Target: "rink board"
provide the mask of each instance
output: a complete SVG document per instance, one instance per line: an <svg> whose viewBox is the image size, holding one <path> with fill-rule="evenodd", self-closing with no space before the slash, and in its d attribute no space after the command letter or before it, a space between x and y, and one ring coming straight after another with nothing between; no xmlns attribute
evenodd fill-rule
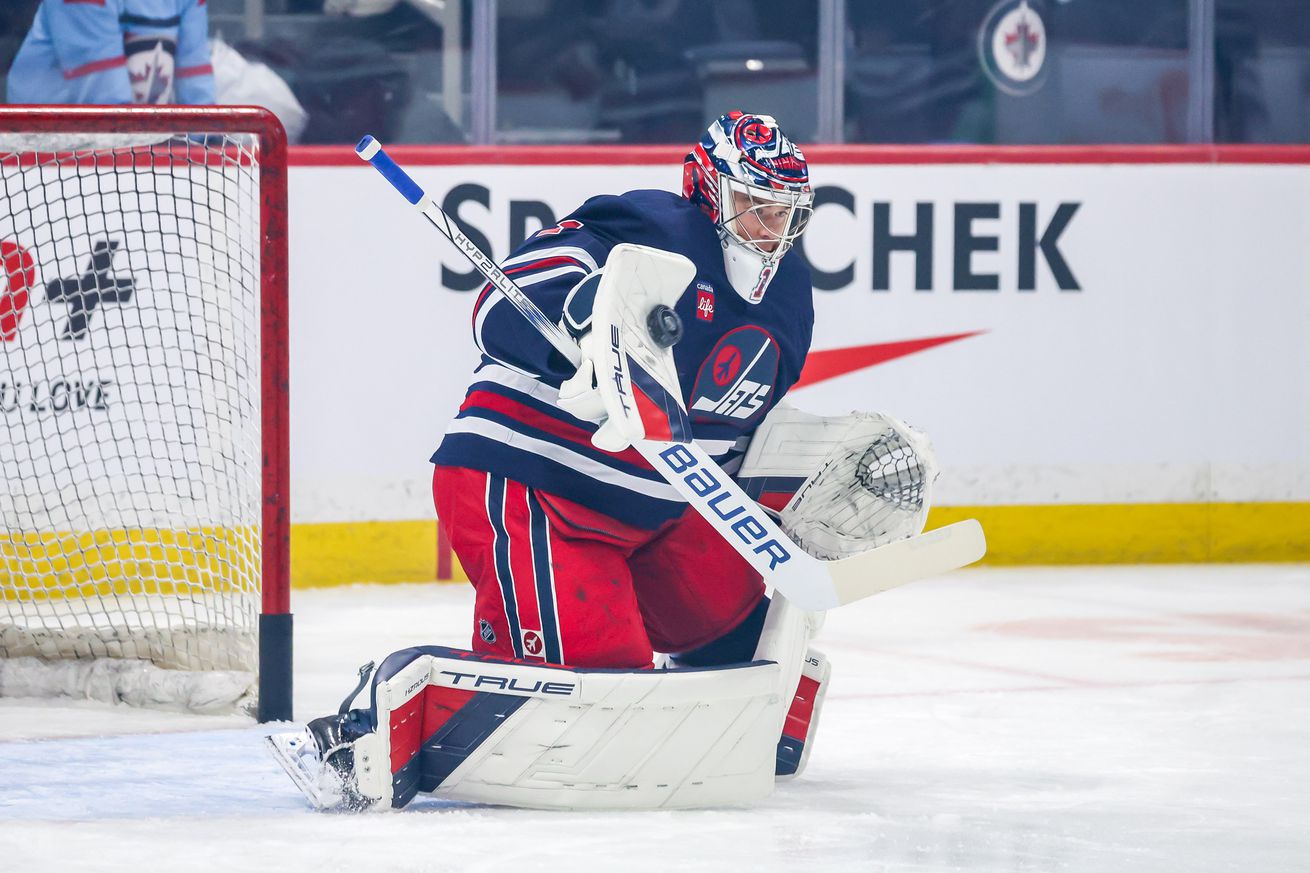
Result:
<svg viewBox="0 0 1310 873"><path fill-rule="evenodd" d="M814 412L880 409L907 419L931 434L942 464L932 524L975 515L988 528L992 561L1007 562L1310 560L1310 151L1303 147L904 148L818 147L808 149L819 204L803 248L816 276L816 323L810 369L790 400ZM480 283L467 263L346 147L304 147L291 152L290 192L293 577L298 585L433 578L438 551L431 507L429 457L462 398L476 356L468 319ZM481 148L400 146L392 153L497 258L595 193L679 186L682 149L673 147Z"/></svg>
<svg viewBox="0 0 1310 873"><path fill-rule="evenodd" d="M804 244L818 281L812 365L820 377L790 395L803 408L830 414L858 408L892 411L931 433L943 467L932 524L973 514L988 527L993 562L1310 560L1310 148L924 148L815 147L808 151L820 204ZM407 552L377 522L423 519L430 513L427 458L461 400L475 357L468 321L478 283L466 263L344 149L302 149L292 156L293 384L331 387L292 393L295 535L321 555L373 555L374 578L386 578L394 554L406 568L430 559L435 534L414 528ZM478 149L398 147L396 157L501 259L517 242L597 192L678 186L678 148ZM346 331L351 351L315 339ZM297 576L298 581L330 582L330 571ZM334 436L306 445L309 432Z"/></svg>

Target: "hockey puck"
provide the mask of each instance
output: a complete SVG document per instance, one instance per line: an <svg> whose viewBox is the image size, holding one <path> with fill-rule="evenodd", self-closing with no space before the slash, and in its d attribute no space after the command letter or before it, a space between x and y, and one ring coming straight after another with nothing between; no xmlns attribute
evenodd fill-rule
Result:
<svg viewBox="0 0 1310 873"><path fill-rule="evenodd" d="M683 333L683 327L682 320L672 308L663 304L658 304L651 310L646 319L648 331L653 341L661 348L670 348L682 339Z"/></svg>

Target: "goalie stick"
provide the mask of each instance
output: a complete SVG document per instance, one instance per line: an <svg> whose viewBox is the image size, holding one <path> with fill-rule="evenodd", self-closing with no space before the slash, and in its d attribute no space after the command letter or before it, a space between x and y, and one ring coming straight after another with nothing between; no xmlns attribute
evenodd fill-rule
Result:
<svg viewBox="0 0 1310 873"><path fill-rule="evenodd" d="M914 580L962 567L981 559L986 549L982 528L975 519L965 520L841 560L827 562L813 557L797 546L749 496L694 442L671 442L643 439L633 446L724 539L773 586L801 609L819 611L841 606ZM496 289L502 293L560 354L576 367L583 361L575 340L547 317L498 265L458 228L441 206L389 157L375 137L365 136L355 148L359 157L369 163L444 236L455 244Z"/></svg>

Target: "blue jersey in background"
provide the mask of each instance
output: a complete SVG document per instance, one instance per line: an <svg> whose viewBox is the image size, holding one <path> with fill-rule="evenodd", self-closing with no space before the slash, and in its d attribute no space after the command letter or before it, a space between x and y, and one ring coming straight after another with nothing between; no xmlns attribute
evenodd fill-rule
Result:
<svg viewBox="0 0 1310 873"><path fill-rule="evenodd" d="M45 0L37 11L34 22L17 55L8 76L8 102L13 103L121 104L136 103L213 104L214 82L208 45L208 21L205 0Z"/></svg>

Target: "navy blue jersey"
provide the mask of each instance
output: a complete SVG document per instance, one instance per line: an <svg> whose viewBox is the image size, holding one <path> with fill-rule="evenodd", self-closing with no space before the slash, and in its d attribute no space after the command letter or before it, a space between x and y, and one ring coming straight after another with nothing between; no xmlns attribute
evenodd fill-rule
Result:
<svg viewBox="0 0 1310 873"><path fill-rule="evenodd" d="M550 319L560 321L567 301L573 318L577 295L569 295L586 277L602 269L611 247L628 242L683 254L696 266L696 277L675 307L685 326L684 338L672 350L695 440L730 473L736 469L755 428L798 379L811 341L813 321L812 290L807 265L794 252L785 256L761 303L749 304L728 283L718 231L703 211L675 193L640 189L623 195L593 197L556 226L536 233L501 266ZM573 373L570 365L499 292L487 285L477 300L472 318L475 340L483 356L461 408L432 459L436 464L471 468L497 474L590 507L626 523L652 529L682 513L687 505L633 448L617 454L597 450L589 441L597 427L558 408L558 387Z"/></svg>

